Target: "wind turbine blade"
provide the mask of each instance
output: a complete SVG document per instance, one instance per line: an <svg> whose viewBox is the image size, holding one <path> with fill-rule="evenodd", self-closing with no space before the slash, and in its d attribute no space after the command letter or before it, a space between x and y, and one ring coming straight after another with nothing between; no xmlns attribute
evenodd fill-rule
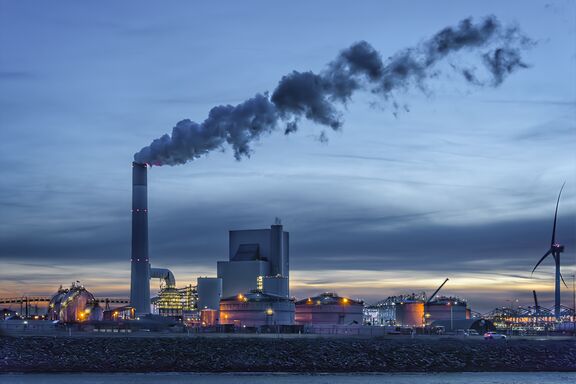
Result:
<svg viewBox="0 0 576 384"><path fill-rule="evenodd" d="M561 195L563 189L565 185L565 182L564 182L560 190L557 200L557 202L555 210L555 214L554 219L552 236L551 243L551 247L554 245L555 241L555 237L557 218L557 214L558 210L559 202Z"/></svg>
<svg viewBox="0 0 576 384"><path fill-rule="evenodd" d="M565 281L561 273L560 272L560 276L562 281L566 288L568 288L568 286Z"/></svg>
<svg viewBox="0 0 576 384"><path fill-rule="evenodd" d="M568 288L568 286L564 279L562 274L561 273L560 271L560 277L562 281L566 288ZM559 254L554 254L553 252L553 256L555 260L560 260L556 258L560 257L559 256ZM559 267L559 261L558 263L558 269Z"/></svg>
<svg viewBox="0 0 576 384"><path fill-rule="evenodd" d="M546 253L545 253L535 266L532 271L532 275L536 269L541 263L545 258L551 254L552 254L552 249L551 249Z"/></svg>

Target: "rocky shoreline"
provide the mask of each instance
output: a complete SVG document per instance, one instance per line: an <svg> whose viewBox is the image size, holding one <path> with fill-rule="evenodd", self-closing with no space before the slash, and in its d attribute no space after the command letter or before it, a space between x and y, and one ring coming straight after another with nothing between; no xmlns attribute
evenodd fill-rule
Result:
<svg viewBox="0 0 576 384"><path fill-rule="evenodd" d="M444 340L420 338L413 339L299 338L220 338L198 337L183 338L119 337L85 337L79 338L57 337L5 337L0 340L0 372L244 372L338 373L367 372L463 372L576 371L576 343L572 340L545 340L491 341L463 339L448 339Z"/></svg>

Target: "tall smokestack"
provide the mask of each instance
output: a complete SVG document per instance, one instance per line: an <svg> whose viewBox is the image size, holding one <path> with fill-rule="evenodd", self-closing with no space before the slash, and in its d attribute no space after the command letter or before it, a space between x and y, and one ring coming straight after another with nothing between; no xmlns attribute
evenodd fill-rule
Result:
<svg viewBox="0 0 576 384"><path fill-rule="evenodd" d="M130 303L135 309L136 314L146 314L150 313L150 268L148 252L147 182L147 164L133 162L132 191L132 240L131 263L131 280Z"/></svg>

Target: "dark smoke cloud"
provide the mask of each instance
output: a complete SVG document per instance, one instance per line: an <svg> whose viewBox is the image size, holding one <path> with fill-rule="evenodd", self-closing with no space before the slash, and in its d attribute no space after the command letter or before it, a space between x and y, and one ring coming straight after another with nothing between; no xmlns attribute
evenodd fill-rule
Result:
<svg viewBox="0 0 576 384"><path fill-rule="evenodd" d="M386 101L390 101L395 114L400 105L394 100L395 93L414 88L426 90L426 80L440 76L440 63L446 58L462 51L478 51L479 60L484 67L485 79L478 78L474 67L465 69L451 64L451 70L461 74L467 83L476 86L499 86L511 73L528 66L522 61L521 52L533 43L515 27L503 27L493 15L476 24L470 19L462 20L457 27L448 27L414 47L403 50L383 61L380 53L365 41L358 42L343 51L320 73L294 71L284 76L270 96L266 93L260 94L236 106L226 105L214 107L205 121L199 124L189 120L182 120L174 128L171 135L166 134L135 154L135 161L157 165L171 165L182 164L202 156L214 150L223 148L225 143L232 146L236 160L251 154L251 142L283 125L285 134L295 132L302 117L338 131L343 125L341 113L336 106L348 103L356 91L362 90L369 91ZM320 137L326 138L324 131Z"/></svg>

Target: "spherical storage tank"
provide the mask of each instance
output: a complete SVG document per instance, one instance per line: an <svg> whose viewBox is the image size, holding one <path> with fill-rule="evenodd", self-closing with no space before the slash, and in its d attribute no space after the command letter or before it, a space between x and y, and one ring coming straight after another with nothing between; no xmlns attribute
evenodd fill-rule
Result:
<svg viewBox="0 0 576 384"><path fill-rule="evenodd" d="M265 325L290 325L294 324L294 302L285 297L264 293L258 290L255 290L248 293L230 297L224 298L220 301L220 324L229 325L253 327L257 327Z"/></svg>
<svg viewBox="0 0 576 384"><path fill-rule="evenodd" d="M324 293L318 296L305 299L299 301L295 303L296 311L295 320L297 324L341 324L345 325L358 324L362 324L363 316L363 302L341 297L334 293Z"/></svg>
<svg viewBox="0 0 576 384"><path fill-rule="evenodd" d="M63 322L70 322L85 321L90 319L90 314L91 310L94 306L95 299L93 295L82 286L79 282L74 282L69 289L63 289L60 287L57 293L52 298L49 304L48 311L48 317L52 320L59 320Z"/></svg>

